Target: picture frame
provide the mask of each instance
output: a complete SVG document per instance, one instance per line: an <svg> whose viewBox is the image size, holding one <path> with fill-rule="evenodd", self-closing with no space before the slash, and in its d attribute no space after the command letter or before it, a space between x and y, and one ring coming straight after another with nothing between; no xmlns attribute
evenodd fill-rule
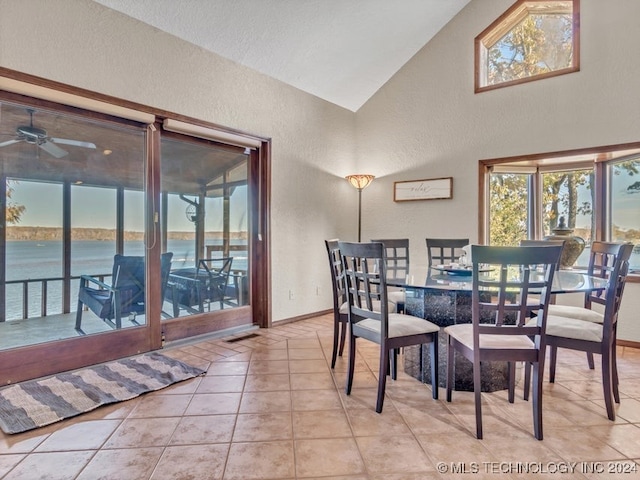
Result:
<svg viewBox="0 0 640 480"><path fill-rule="evenodd" d="M414 201L423 200L452 199L453 177L445 177L443 178L426 179L407 181L402 181L394 182L394 202Z"/></svg>

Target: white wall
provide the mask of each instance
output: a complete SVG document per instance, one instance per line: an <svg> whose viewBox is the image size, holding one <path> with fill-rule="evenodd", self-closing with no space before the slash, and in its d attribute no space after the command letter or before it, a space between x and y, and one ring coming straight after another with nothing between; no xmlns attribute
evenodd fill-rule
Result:
<svg viewBox="0 0 640 480"><path fill-rule="evenodd" d="M277 320L331 308L331 284L323 239L356 234L344 210L356 212L357 197L343 177L352 172L355 159L355 117L353 113L231 62L88 0L0 0L0 65L8 68L272 138L273 142L272 171L272 245L273 319ZM289 300L288 289L294 289L294 300ZM316 295L316 286L320 286L321 296Z"/></svg>
<svg viewBox="0 0 640 480"><path fill-rule="evenodd" d="M467 236L477 241L478 159L639 141L640 97L637 92L640 62L635 50L640 41L636 20L640 17L640 1L616 0L615 4L593 0L581 1L581 72L477 95L473 93L473 38L511 5L514 0L474 0L355 114L280 83L87 0L0 0L0 65L9 68L273 138L272 224L273 315L274 321L330 308L330 284L322 239L336 237L356 239L357 192L342 179L348 173L371 173L378 177L363 193L363 238L410 237L412 264L426 264L425 236ZM454 176L453 200L393 203L393 181ZM631 284L626 291L620 337L640 339L640 330L627 317L640 307L640 284ZM289 300L289 290L294 289L294 300Z"/></svg>
<svg viewBox="0 0 640 480"><path fill-rule="evenodd" d="M581 1L581 63L580 72L474 95L474 38L511 5L514 0L473 0L452 21L357 112L358 170L378 176L363 194L363 238L409 237L411 242L411 264L426 263L425 237L468 237L477 241L478 160L482 159L640 141L640 58L635 51L640 43L640 30L637 26L640 4L637 0L619 0L608 2L585 0ZM393 203L393 181L444 177L454 177L454 199ZM635 321L640 307L640 284L628 284L622 308L620 338L640 340L640 325Z"/></svg>

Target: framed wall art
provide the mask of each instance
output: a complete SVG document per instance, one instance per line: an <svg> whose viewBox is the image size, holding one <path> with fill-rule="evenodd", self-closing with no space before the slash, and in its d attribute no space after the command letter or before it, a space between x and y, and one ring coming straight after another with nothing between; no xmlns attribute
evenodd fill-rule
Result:
<svg viewBox="0 0 640 480"><path fill-rule="evenodd" d="M448 199L452 199L452 189L453 177L447 177L443 178L394 182L394 202L423 200Z"/></svg>

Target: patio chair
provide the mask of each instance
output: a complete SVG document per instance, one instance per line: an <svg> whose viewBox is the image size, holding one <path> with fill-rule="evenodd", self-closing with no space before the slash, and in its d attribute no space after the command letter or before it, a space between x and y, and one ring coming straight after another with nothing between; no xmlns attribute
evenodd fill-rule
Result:
<svg viewBox="0 0 640 480"><path fill-rule="evenodd" d="M196 278L201 278L201 273L206 273L207 279L205 282L203 296L207 301L209 310L212 302L219 302L220 309L223 309L225 301L229 298L227 295L233 257L226 257L224 258L212 258L199 260L196 274Z"/></svg>
<svg viewBox="0 0 640 480"><path fill-rule="evenodd" d="M144 313L146 308L145 287L145 260L143 256L126 256L116 253L114 260L111 285L91 276L81 275L75 328L80 332L84 305L112 328L120 329L122 325L122 316L129 316L133 321L136 315ZM166 288L173 253L169 252L161 255L161 276L162 292Z"/></svg>

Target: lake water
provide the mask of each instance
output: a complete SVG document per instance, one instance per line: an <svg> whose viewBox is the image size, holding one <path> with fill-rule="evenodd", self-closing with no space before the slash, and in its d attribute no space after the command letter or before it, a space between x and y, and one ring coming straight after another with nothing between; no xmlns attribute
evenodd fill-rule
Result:
<svg viewBox="0 0 640 480"><path fill-rule="evenodd" d="M16 280L62 277L62 242L58 241L7 241L7 281ZM111 273L116 242L94 241L72 241L72 276L78 276L84 274L94 275ZM168 240L168 250L174 253L172 264L173 269L193 266L195 261L193 240ZM7 285L7 309L6 316L8 320L22 318L22 305L23 297L21 284ZM47 297L47 314L61 313L62 282L49 282ZM40 316L41 294L41 283L30 283L29 288L29 317ZM144 247L143 242L125 242L124 254L129 255L144 255ZM247 269L247 252L233 252L234 258L232 268L237 269ZM76 294L78 287L78 281L72 281L71 309L75 311ZM578 259L577 265L587 265L590 251L587 247ZM640 268L640 253L633 253L630 265L636 269ZM221 240L217 242L208 240L209 243L221 244Z"/></svg>
<svg viewBox="0 0 640 480"><path fill-rule="evenodd" d="M62 276L62 241L7 241L6 268L7 281L31 279L58 278ZM112 269L115 242L99 241L71 241L72 263L72 276L110 274ZM167 240L167 251L173 252L172 269L194 266L195 261L194 240ZM9 284L7 288L7 309L6 320L22 318L22 284ZM47 301L47 315L62 313L62 281L48 282ZM29 288L29 317L40 316L41 294L41 283L30 283ZM125 242L124 255L144 255L144 245L141 241ZM247 269L247 251L231 252L234 257L232 269ZM76 279L72 283L71 308L75 311L76 293L80 283ZM207 240L208 244L221 244L223 241ZM242 240L232 243L243 244Z"/></svg>

